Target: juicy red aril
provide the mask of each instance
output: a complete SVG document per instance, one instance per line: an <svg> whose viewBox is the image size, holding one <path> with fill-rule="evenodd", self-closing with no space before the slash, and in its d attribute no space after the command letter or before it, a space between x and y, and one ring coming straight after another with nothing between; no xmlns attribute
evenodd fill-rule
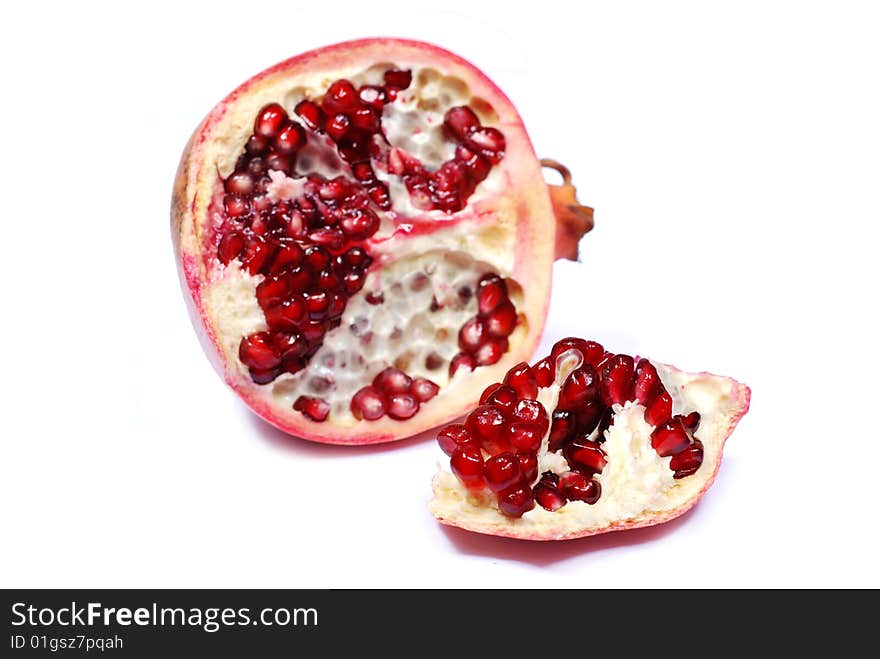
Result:
<svg viewBox="0 0 880 659"><path fill-rule="evenodd" d="M673 479L679 479L688 476L696 472L702 463L704 455L704 450L702 442L696 438L692 445L672 457L669 466L674 472Z"/></svg>
<svg viewBox="0 0 880 659"><path fill-rule="evenodd" d="M538 461L536 455L533 453L520 453L516 455L520 465L520 468L523 481L528 484L532 483L537 476L538 470Z"/></svg>
<svg viewBox="0 0 880 659"><path fill-rule="evenodd" d="M466 139L466 143L479 154L493 164L497 164L502 159L505 149L505 139L502 133L494 128L483 127L471 132Z"/></svg>
<svg viewBox="0 0 880 659"><path fill-rule="evenodd" d="M358 419L374 420L383 416L386 412L386 405L384 396L375 388L371 386L367 386L362 388L354 395L350 404L350 408L353 415Z"/></svg>
<svg viewBox="0 0 880 659"><path fill-rule="evenodd" d="M479 401L480 406L488 403L490 397L503 386L505 386L500 383L493 383L486 387L483 392Z"/></svg>
<svg viewBox="0 0 880 659"><path fill-rule="evenodd" d="M588 364L584 364L579 368L572 371L566 379L561 388L557 405L559 409L574 410L598 399L599 395L599 377L594 368Z"/></svg>
<svg viewBox="0 0 880 659"><path fill-rule="evenodd" d="M548 481L546 483L543 478L533 489L533 496L538 505L551 512L555 512L566 504L566 498L561 494L557 488Z"/></svg>
<svg viewBox="0 0 880 659"><path fill-rule="evenodd" d="M282 275L277 277L268 277L256 287L256 295L258 302L263 309L280 304L289 296L290 290L290 284L287 277Z"/></svg>
<svg viewBox="0 0 880 659"><path fill-rule="evenodd" d="M414 381L404 372L394 367L388 367L375 376L372 385L387 394L402 393L408 392Z"/></svg>
<svg viewBox="0 0 880 659"><path fill-rule="evenodd" d="M490 365L498 362L507 351L509 346L507 339L493 339L480 346L474 354L474 358L477 364L481 366L486 365Z"/></svg>
<svg viewBox="0 0 880 659"><path fill-rule="evenodd" d="M550 357L555 367L556 359L563 353L570 349L575 349L581 352L585 363L590 364L597 368L605 352L603 346L593 341L589 341L579 338L573 337L569 337L561 340L556 343L551 350Z"/></svg>
<svg viewBox="0 0 880 659"><path fill-rule="evenodd" d="M503 492L498 495L498 501L499 507L503 513L511 517L520 517L526 512L533 509L535 504L531 488L525 485L517 485Z"/></svg>
<svg viewBox="0 0 880 659"><path fill-rule="evenodd" d="M274 142L275 149L280 153L285 154L289 154L296 151L304 145L306 141L306 136L302 127L294 123L290 123L280 131Z"/></svg>
<svg viewBox="0 0 880 659"><path fill-rule="evenodd" d="M255 120L254 127L254 134L266 138L275 138L288 121L288 116L285 110L278 103L273 103L264 107L258 114Z"/></svg>
<svg viewBox="0 0 880 659"><path fill-rule="evenodd" d="M682 415L682 421L686 428L692 433L696 432L700 424L701 416L698 412L694 411L686 415Z"/></svg>
<svg viewBox="0 0 880 659"><path fill-rule="evenodd" d="M607 463L606 457L605 453L599 444L593 441L582 439L576 439L564 448L563 453L571 468L580 471L584 471L590 473L601 473Z"/></svg>
<svg viewBox="0 0 880 659"><path fill-rule="evenodd" d="M530 367L526 362L521 362L510 369L503 380L504 384L513 388L519 398L524 399L535 399L537 396L537 383Z"/></svg>
<svg viewBox="0 0 880 659"><path fill-rule="evenodd" d="M232 194L224 196L224 209L228 217L233 218L237 218L245 216L250 212L250 204L247 198L237 195L230 195Z"/></svg>
<svg viewBox="0 0 880 659"><path fill-rule="evenodd" d="M601 485L595 480L575 471L569 471L562 474L559 479L559 489L566 498L573 501L582 501L591 505L596 503L599 499L601 495Z"/></svg>
<svg viewBox="0 0 880 659"><path fill-rule="evenodd" d="M351 82L343 79L332 83L328 89L322 100L322 109L327 113L345 113L353 111L359 106L360 102L357 92Z"/></svg>
<svg viewBox="0 0 880 659"><path fill-rule="evenodd" d="M242 363L250 369L260 371L271 369L279 365L281 360L279 355L275 351L272 345L271 335L267 332L260 332L244 337L241 341L239 347L239 357Z"/></svg>
<svg viewBox="0 0 880 659"><path fill-rule="evenodd" d="M310 419L317 422L324 422L329 414L330 408L329 404L324 399L306 396L300 396L295 402L293 406L294 409L301 412Z"/></svg>
<svg viewBox="0 0 880 659"><path fill-rule="evenodd" d="M482 322L477 316L464 324L459 332L459 347L466 352L472 352L477 350L482 345L484 338L484 327Z"/></svg>
<svg viewBox="0 0 880 659"><path fill-rule="evenodd" d="M350 119L345 114L337 114L326 123L325 130L330 137L337 141L341 139L347 132L351 123Z"/></svg>
<svg viewBox="0 0 880 659"><path fill-rule="evenodd" d="M472 446L461 446L455 449L451 457L450 464L451 470L459 479L465 485L472 488L481 487L484 483L484 467L483 458L479 448Z"/></svg>
<svg viewBox="0 0 880 659"><path fill-rule="evenodd" d="M218 247L218 258L224 265L228 264L231 260L240 257L245 245L245 237L240 233L234 231L223 236Z"/></svg>
<svg viewBox="0 0 880 659"><path fill-rule="evenodd" d="M295 331L299 326L305 315L305 303L300 299L295 298L286 301L279 305L264 309L264 313L267 323L272 330L283 331Z"/></svg>
<svg viewBox="0 0 880 659"><path fill-rule="evenodd" d="M519 461L513 453L505 452L487 459L484 468L484 475L487 485L492 491L497 492L507 489L518 482L521 477Z"/></svg>
<svg viewBox="0 0 880 659"><path fill-rule="evenodd" d="M505 337L510 335L516 327L517 317L516 311L514 305L508 300L507 299L487 315L485 322L486 328L490 335L498 337Z"/></svg>
<svg viewBox="0 0 880 659"><path fill-rule="evenodd" d="M410 70L388 70L383 75L384 82L386 86L397 90L407 89L410 85L412 80L412 74Z"/></svg>
<svg viewBox="0 0 880 659"><path fill-rule="evenodd" d="M503 302L507 300L508 296L507 288L503 279L496 275L489 275L482 278L478 284L477 294L478 306L480 314L488 314L496 308Z"/></svg>
<svg viewBox="0 0 880 659"><path fill-rule="evenodd" d="M460 106L449 109L444 118L444 126L454 138L460 141L464 141L470 134L480 126L480 121L471 109L465 106Z"/></svg>
<svg viewBox="0 0 880 659"><path fill-rule="evenodd" d="M410 390L418 401L424 403L436 396L439 391L439 386L433 382L424 378L417 378L414 379Z"/></svg>
<svg viewBox="0 0 880 659"><path fill-rule="evenodd" d="M397 420L404 420L412 417L419 409L420 405L418 400L411 393L394 393L388 397L387 408L387 413L390 418Z"/></svg>
<svg viewBox="0 0 880 659"><path fill-rule="evenodd" d="M555 378L555 367L549 357L539 360L532 369L538 386L542 388L546 388L552 384Z"/></svg>
<svg viewBox="0 0 880 659"><path fill-rule="evenodd" d="M502 384L493 388L492 392L484 397L484 402L481 398L481 404L494 405L505 413L512 413L517 403L518 399L517 395L513 388L507 385Z"/></svg>
<svg viewBox="0 0 880 659"><path fill-rule="evenodd" d="M467 428L462 424L452 424L445 427L438 433L437 440L441 448L446 455L451 456L458 447L464 445L472 443L473 439Z"/></svg>
<svg viewBox="0 0 880 659"><path fill-rule="evenodd" d="M606 363L602 372L602 396L606 405L617 404L622 405L629 400L633 400L634 380L634 365L632 357L622 354L617 354Z"/></svg>
<svg viewBox="0 0 880 659"><path fill-rule="evenodd" d="M507 440L509 444L514 451L526 453L531 452L536 452L540 447L543 435L537 427L531 424L518 422L515 422L508 426L508 435Z"/></svg>
<svg viewBox="0 0 880 659"><path fill-rule="evenodd" d="M224 186L227 192L238 195L248 195L253 192L254 184L252 176L245 172L234 172L226 181Z"/></svg>
<svg viewBox="0 0 880 659"><path fill-rule="evenodd" d="M270 270L271 274L278 274L286 270L292 269L297 266L302 262L303 254L302 248L296 243L284 243L278 250L273 258Z"/></svg>
<svg viewBox="0 0 880 659"><path fill-rule="evenodd" d="M645 358L640 359L636 367L636 374L634 392L635 400L646 406L652 401L657 392L658 386L662 386L656 368Z"/></svg>
<svg viewBox="0 0 880 659"><path fill-rule="evenodd" d="M549 426L549 419L546 411L543 405L536 400L528 399L518 401L513 411L513 418L517 421L534 425L539 431L542 437L546 432Z"/></svg>
<svg viewBox="0 0 880 659"><path fill-rule="evenodd" d="M285 360L302 356L305 353L307 346L303 336L295 332L290 334L277 333L272 336L273 349Z"/></svg>
<svg viewBox="0 0 880 659"><path fill-rule="evenodd" d="M469 354L459 353L450 361L449 374L451 378L460 370L471 371L476 368L476 363L473 357Z"/></svg>
<svg viewBox="0 0 880 659"><path fill-rule="evenodd" d="M683 424L680 417L675 417L665 422L653 430L651 437L651 445L657 452L660 457L665 457L678 454L691 445L691 438L689 433Z"/></svg>
<svg viewBox="0 0 880 659"><path fill-rule="evenodd" d="M507 421L501 411L493 405L484 405L477 408L468 415L465 424L471 434L480 444L484 449L493 454L506 450L507 443L505 435Z"/></svg>
<svg viewBox="0 0 880 659"><path fill-rule="evenodd" d="M561 449L565 443L572 439L577 431L577 418L573 412L564 410L555 410L552 415L552 423L549 438L549 442L548 451L552 453Z"/></svg>
<svg viewBox="0 0 880 659"><path fill-rule="evenodd" d="M654 399L647 405L644 418L647 423L654 426L658 426L669 420L672 415L672 399L670 395L663 385L659 383Z"/></svg>
<svg viewBox="0 0 880 659"><path fill-rule="evenodd" d="M294 111L301 119L306 126L313 130L322 130L324 122L324 113L315 103L307 100L303 100L295 107Z"/></svg>

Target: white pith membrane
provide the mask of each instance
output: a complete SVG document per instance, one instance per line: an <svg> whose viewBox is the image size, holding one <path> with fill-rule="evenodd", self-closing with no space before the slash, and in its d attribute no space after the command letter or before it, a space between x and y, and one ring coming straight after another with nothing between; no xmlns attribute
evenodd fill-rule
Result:
<svg viewBox="0 0 880 659"><path fill-rule="evenodd" d="M402 180L385 172L373 163L377 177L388 185L392 200L392 211L371 208L382 219L380 230L364 245L375 260L361 291L349 298L339 327L326 333L321 347L304 369L294 374L284 373L268 384L249 383L260 400L289 409L301 395L324 398L331 406L329 421L340 427L357 423L349 408L352 396L386 366L396 366L412 377L426 377L441 387L439 395L423 405L442 406L447 393L449 360L458 352L458 331L478 311L475 296L464 299L457 292L465 286L473 293L480 276L491 271L507 279L510 300L519 310L523 300L522 288L514 281L514 232L510 220L479 212L481 201L494 196L508 184L502 168L496 166L478 186L460 213L414 210ZM468 104L486 127L498 119L488 102L473 96L462 79L443 75L435 69L380 62L363 70L316 77L308 85L298 84L280 97L262 98L255 104L253 118L264 103L281 102L292 121L302 123L292 109L302 99L318 100L334 80L345 77L355 85L381 84L383 72L393 69L412 69L413 81L382 113L382 127L392 146L402 148L432 170L454 154L455 144L443 134L443 116L450 107ZM227 364L234 368L242 380L251 380L237 353L242 337L268 328L254 291L265 276L249 274L236 259L225 266L215 257L209 267L202 294ZM354 180L348 167L326 145L326 141L308 130L309 144L298 154L297 171L331 177L341 173ZM217 167L220 178L231 174L252 128L244 124L232 132ZM302 180L273 171L270 193L276 198L293 199L301 192ZM523 339L528 327L523 318L509 340L512 346ZM418 223L436 222L429 235L419 235ZM377 305L367 303L367 295L381 293L385 302ZM225 219L217 213L211 220L219 227ZM440 357L440 366L429 368L429 363ZM435 299L441 308L430 311ZM408 224L411 214L419 218Z"/></svg>
<svg viewBox="0 0 880 659"><path fill-rule="evenodd" d="M602 449L607 453L607 463L602 472L593 477L601 483L602 493L598 501L591 505L581 501L570 501L557 511L551 512L537 505L520 518L507 517L499 509L495 495L487 488L475 491L466 487L449 471L447 460L434 477L430 510L441 522L482 533L539 540L561 539L664 521L688 509L710 484L721 458L722 447L734 424L746 409L748 396L745 386L729 378L705 373L686 373L667 365L651 361L673 401L672 415L699 412L701 419L695 435L704 445L704 461L694 474L675 480L669 465L671 457L661 458L650 444L653 427L644 421L645 407L636 401L614 406L614 424L605 431ZM547 469L558 474L568 469L568 464L562 453L547 453L549 429L538 452L538 479ZM538 398L550 415L555 408L563 378L557 377L557 383L540 390Z"/></svg>

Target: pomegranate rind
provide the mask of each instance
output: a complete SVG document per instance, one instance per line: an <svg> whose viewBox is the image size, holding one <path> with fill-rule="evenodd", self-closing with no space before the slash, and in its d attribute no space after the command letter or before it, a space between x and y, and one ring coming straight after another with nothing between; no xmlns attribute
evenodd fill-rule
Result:
<svg viewBox="0 0 880 659"><path fill-rule="evenodd" d="M500 379L510 366L531 356L543 331L550 295L550 280L554 255L555 217L539 163L520 118L509 99L476 67L453 53L428 43L392 38L377 38L346 42L298 55L257 74L222 100L198 126L184 150L174 184L171 212L171 226L178 271L193 324L212 365L241 399L258 415L284 432L321 443L360 445L403 439L456 418L475 400L487 383ZM383 61L402 66L428 66L465 81L473 95L488 101L498 117L493 124L504 133L507 145L506 154L497 168L505 180L505 193L457 213L455 217L490 218L493 226L481 244L488 253L475 255L496 266L501 275L529 283L517 308L522 323L510 338L510 349L499 362L459 377L407 422L386 419L336 425L331 418L322 423L313 422L287 405L279 405L270 395L271 387L255 385L238 359L235 348L222 339L209 290L216 273L204 263L209 227L208 211L219 177L242 147L257 110L266 103L280 100L298 79L331 81ZM376 246L376 253L394 253L396 242L392 239Z"/></svg>
<svg viewBox="0 0 880 659"><path fill-rule="evenodd" d="M679 493L687 492L686 496L666 496L666 505L655 505L635 515L594 524L584 523L591 509L579 502L570 502L560 510L551 513L538 507L517 520L503 515L493 503L491 497L476 495L465 488L448 472L441 470L433 479L433 497L428 505L432 513L441 523L478 533L526 540L543 541L574 539L611 532L658 525L679 517L695 506L713 484L722 461L724 445L738 423L749 409L751 394L749 387L731 378L706 372L688 373L671 366L654 362L665 373L663 380L674 397L686 400L700 412L703 418L698 435L705 447L704 462L695 474L675 482L672 491ZM599 505L625 493L604 489L602 497L592 510L597 510ZM712 405L712 392L718 392ZM711 419L711 427L706 424L706 418Z"/></svg>

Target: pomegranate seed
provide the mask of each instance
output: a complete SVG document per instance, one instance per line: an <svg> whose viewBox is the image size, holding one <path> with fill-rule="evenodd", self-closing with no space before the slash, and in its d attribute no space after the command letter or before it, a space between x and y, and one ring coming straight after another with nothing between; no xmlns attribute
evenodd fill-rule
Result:
<svg viewBox="0 0 880 659"><path fill-rule="evenodd" d="M478 407L468 415L465 424L473 437L483 448L491 454L495 454L507 449L506 432L507 421L501 410L492 405L484 405Z"/></svg>
<svg viewBox="0 0 880 659"><path fill-rule="evenodd" d="M329 308L330 300L329 295L323 291L317 291L307 295L305 299L305 306L310 318L314 320L321 319L325 317Z"/></svg>
<svg viewBox="0 0 880 659"><path fill-rule="evenodd" d="M226 215L231 218L238 218L243 217L249 214L251 209L249 200L247 198L232 194L228 194L224 198L223 202Z"/></svg>
<svg viewBox="0 0 880 659"><path fill-rule="evenodd" d="M491 167L487 160L464 146L460 145L456 148L455 159L463 164L473 182L478 183L484 180L489 174Z"/></svg>
<svg viewBox="0 0 880 659"><path fill-rule="evenodd" d="M552 472L548 471L543 474L541 479L533 489L533 494L537 503L549 511L553 512L566 505L566 498L558 491L559 477Z"/></svg>
<svg viewBox="0 0 880 659"><path fill-rule="evenodd" d="M369 188L368 193L373 202L380 208L384 210L391 210L391 205L390 194L387 187L382 183L378 183L374 186Z"/></svg>
<svg viewBox="0 0 880 659"><path fill-rule="evenodd" d="M634 393L635 400L646 406L652 401L657 392L657 388L660 383L660 379L655 367L646 359L640 359L636 367L636 373Z"/></svg>
<svg viewBox="0 0 880 659"><path fill-rule="evenodd" d="M268 277L256 287L256 297L261 308L266 309L277 305L284 301L289 295L290 291L290 283L287 277L282 275L276 276Z"/></svg>
<svg viewBox="0 0 880 659"><path fill-rule="evenodd" d="M295 152L303 146L306 142L306 135L302 127L295 123L290 123L281 130L275 140L274 145L277 152L284 154L290 154Z"/></svg>
<svg viewBox="0 0 880 659"><path fill-rule="evenodd" d="M525 399L518 402L513 412L514 419L521 422L534 425L539 431L542 437L545 434L549 426L549 419L546 411L543 405L536 400Z"/></svg>
<svg viewBox="0 0 880 659"><path fill-rule="evenodd" d="M545 388L553 384L555 377L555 368L554 363L549 357L545 357L536 363L532 370L535 377L536 383L540 388Z"/></svg>
<svg viewBox="0 0 880 659"><path fill-rule="evenodd" d="M374 420L382 417L386 412L385 400L381 393L373 387L367 386L360 389L352 398L350 405L351 412L357 419Z"/></svg>
<svg viewBox="0 0 880 659"><path fill-rule="evenodd" d="M587 471L591 473L601 473L607 463L606 455L599 444L593 441L582 439L576 439L564 448L563 453L570 466L579 471Z"/></svg>
<svg viewBox="0 0 880 659"><path fill-rule="evenodd" d="M682 415L682 421L685 427L692 433L696 432L699 427L701 416L698 412L694 411L686 415Z"/></svg>
<svg viewBox="0 0 880 659"><path fill-rule="evenodd" d="M376 112L372 107L360 107L351 115L351 123L359 129L370 133L378 131L380 123L379 117Z"/></svg>
<svg viewBox="0 0 880 659"><path fill-rule="evenodd" d="M366 275L362 272L354 270L345 274L343 278L343 283L347 292L352 295L357 292L362 288L366 278Z"/></svg>
<svg viewBox="0 0 880 659"><path fill-rule="evenodd" d="M497 164L503 158L505 147L505 139L502 133L494 128L481 127L471 132L467 136L466 142L469 146L492 164Z"/></svg>
<svg viewBox="0 0 880 659"><path fill-rule="evenodd" d="M576 417L573 412L564 410L554 410L552 417L552 423L549 438L549 443L548 452L555 452L561 449L566 443L572 439L577 431Z"/></svg>
<svg viewBox="0 0 880 659"><path fill-rule="evenodd" d="M612 358L616 356L614 353L608 352L606 351L603 355L598 361L596 365L597 372L602 373L605 366Z"/></svg>
<svg viewBox="0 0 880 659"><path fill-rule="evenodd" d="M474 354L474 358L477 364L482 366L497 363L508 349L508 342L506 338L500 339L492 339L480 346Z"/></svg>
<svg viewBox="0 0 880 659"><path fill-rule="evenodd" d="M295 107L294 111L301 119L306 126L313 130L322 130L324 126L324 113L313 101L303 100Z"/></svg>
<svg viewBox="0 0 880 659"><path fill-rule="evenodd" d="M229 193L237 195L248 195L252 193L254 189L254 181L250 174L246 172L234 172L224 183L225 190Z"/></svg>
<svg viewBox="0 0 880 659"><path fill-rule="evenodd" d="M344 114L336 114L326 125L326 133L332 138L337 141L341 140L344 135L348 132L351 122L348 116Z"/></svg>
<svg viewBox="0 0 880 659"><path fill-rule="evenodd" d="M378 229L380 225L380 221L376 214L368 209L353 209L344 215L340 222L340 226L342 230L350 240L364 240L374 234Z"/></svg>
<svg viewBox="0 0 880 659"><path fill-rule="evenodd" d="M511 517L520 517L526 512L533 509L535 504L531 489L527 486L523 485L517 485L512 488L501 493L498 498L499 507L503 513Z"/></svg>
<svg viewBox="0 0 880 659"><path fill-rule="evenodd" d="M505 385L498 385L486 398L485 404L496 405L503 413L512 413L518 400L517 394L512 387Z"/></svg>
<svg viewBox="0 0 880 659"><path fill-rule="evenodd" d="M584 364L579 368L572 371L566 379L560 391L557 408L567 410L573 410L595 401L599 398L599 379L595 369L590 364Z"/></svg>
<svg viewBox="0 0 880 659"><path fill-rule="evenodd" d="M475 130L480 126L479 120L470 108L466 106L460 106L449 109L444 118L444 126L456 140L462 141Z"/></svg>
<svg viewBox="0 0 880 659"><path fill-rule="evenodd" d="M463 351L470 352L476 351L483 343L485 332L482 321L478 317L474 317L465 323L460 330L458 340L458 345Z"/></svg>
<svg viewBox="0 0 880 659"><path fill-rule="evenodd" d="M366 85L359 88L359 97L362 102L369 105L378 111L381 112L388 99L385 89L381 87Z"/></svg>
<svg viewBox="0 0 880 659"><path fill-rule="evenodd" d="M313 278L312 273L307 269L306 265L294 267L293 269L289 270L287 274L291 293L303 293L310 289L312 284Z"/></svg>
<svg viewBox="0 0 880 659"><path fill-rule="evenodd" d="M613 357L606 363L602 372L602 396L606 405L617 404L621 405L634 398L634 367L633 358L627 355L619 354Z"/></svg>
<svg viewBox="0 0 880 659"><path fill-rule="evenodd" d="M242 363L250 369L259 370L265 370L275 368L280 364L281 358L275 351L272 345L271 336L268 332L259 332L242 338L239 348L239 358Z"/></svg>
<svg viewBox="0 0 880 659"><path fill-rule="evenodd" d="M320 320L308 320L301 325L300 330L304 336L310 343L314 343L320 340L324 335L326 328L324 321Z"/></svg>
<svg viewBox="0 0 880 659"><path fill-rule="evenodd" d="M451 456L457 447L474 443L473 439L467 428L462 424L452 424L445 427L438 433L437 440L441 448L446 455Z"/></svg>
<svg viewBox="0 0 880 659"><path fill-rule="evenodd" d="M332 269L328 268L319 273L316 279L316 285L319 289L332 291L336 289L341 283L340 279Z"/></svg>
<svg viewBox="0 0 880 659"><path fill-rule="evenodd" d="M658 426L669 420L672 415L672 406L673 402L670 395L662 384L658 384L658 389L652 402L646 408L644 418L647 423L654 426Z"/></svg>
<svg viewBox="0 0 880 659"><path fill-rule="evenodd" d="M534 375L529 365L525 362L521 362L510 369L505 376L503 383L513 388L519 398L524 399L535 399L537 396L537 383Z"/></svg>
<svg viewBox="0 0 880 659"><path fill-rule="evenodd" d="M253 156L263 154L269 149L269 141L264 137L257 135L251 135L246 144L245 149L246 153Z"/></svg>
<svg viewBox="0 0 880 659"><path fill-rule="evenodd" d="M516 309L510 301L504 301L493 311L488 316L485 321L486 328L489 334L498 337L505 337L510 335L516 327L517 319Z"/></svg>
<svg viewBox="0 0 880 659"><path fill-rule="evenodd" d="M347 113L355 110L359 104L359 100L357 92L350 81L342 79L334 82L330 85L322 100L322 109L329 114L340 113Z"/></svg>
<svg viewBox="0 0 880 659"><path fill-rule="evenodd" d="M291 161L292 155L287 155L277 151L273 151L268 154L265 161L268 169L278 171L287 174L291 172Z"/></svg>
<svg viewBox="0 0 880 659"><path fill-rule="evenodd" d="M409 391L413 383L412 378L398 368L392 366L385 369L376 375L372 383L373 386L386 394L405 393Z"/></svg>
<svg viewBox="0 0 880 659"><path fill-rule="evenodd" d="M300 396L294 403L293 408L303 414L310 419L317 422L321 422L325 421L330 412L330 407L326 400L320 398L305 396Z"/></svg>
<svg viewBox="0 0 880 659"><path fill-rule="evenodd" d="M476 367L476 362L472 356L464 353L459 353L453 357L450 363L449 372L450 378L454 377L457 372L462 369L466 369L468 371L473 371Z"/></svg>
<svg viewBox="0 0 880 659"><path fill-rule="evenodd" d="M277 251L272 262L270 269L270 274L278 274L283 271L290 269L300 264L303 258L303 250L297 243L285 243Z"/></svg>
<svg viewBox="0 0 880 659"><path fill-rule="evenodd" d="M601 486L599 482L580 473L575 471L569 471L563 473L559 478L559 489L566 498L573 501L582 501L591 505L596 503L599 499L601 495Z"/></svg>
<svg viewBox="0 0 880 659"><path fill-rule="evenodd" d="M384 303L384 294L381 292L371 292L366 295L366 303L373 305L379 305Z"/></svg>
<svg viewBox="0 0 880 659"><path fill-rule="evenodd" d="M258 114L255 120L254 127L254 134L264 138L272 139L276 137L289 119L287 114L283 107L277 103L273 103L264 107Z"/></svg>
<svg viewBox="0 0 880 659"><path fill-rule="evenodd" d="M521 477L520 467L518 458L512 453L508 452L504 452L497 455L486 460L484 468L484 475L487 485L492 491L497 492L507 489L518 482Z"/></svg>
<svg viewBox="0 0 880 659"><path fill-rule="evenodd" d="M322 271L330 265L330 255L326 249L320 246L314 245L307 247L304 251L304 257L305 265L314 272Z"/></svg>
<svg viewBox="0 0 880 659"><path fill-rule="evenodd" d="M272 338L272 342L275 352L281 356L283 360L288 360L302 356L306 350L306 343L301 334L294 332L290 334L275 334Z"/></svg>
<svg viewBox="0 0 880 659"><path fill-rule="evenodd" d="M301 299L295 298L282 302L284 303L264 310L267 324L274 330L283 331L292 331L297 329L305 314L305 304Z"/></svg>
<svg viewBox="0 0 880 659"><path fill-rule="evenodd" d="M410 86L412 78L412 74L410 70L389 70L384 73L383 78L386 86L397 90L402 90L407 88Z"/></svg>
<svg viewBox="0 0 880 659"><path fill-rule="evenodd" d="M676 455L671 458L669 467L675 472L673 478L680 479L690 475L696 472L702 464L704 453L703 445L700 440L695 439L693 444Z"/></svg>
<svg viewBox="0 0 880 659"><path fill-rule="evenodd" d="M452 471L464 485L473 488L481 487L484 483L484 476L483 478L484 467L482 454L478 448L470 445L457 447L451 456L450 465Z"/></svg>
<svg viewBox="0 0 880 659"><path fill-rule="evenodd" d="M322 228L311 232L309 235L309 240L333 250L337 250L343 246L345 242L345 237L341 230L333 228Z"/></svg>
<svg viewBox="0 0 880 659"><path fill-rule="evenodd" d="M231 232L222 237L218 246L218 259L225 265L234 259L240 257L245 245L245 238L240 232Z"/></svg>
<svg viewBox="0 0 880 659"><path fill-rule="evenodd" d="M478 309L481 314L488 314L495 309L503 302L507 301L508 295L506 284L503 279L496 275L486 275L479 281L477 291Z"/></svg>
<svg viewBox="0 0 880 659"><path fill-rule="evenodd" d="M414 378L411 391L419 402L423 403L428 401L435 397L439 391L439 387L436 383L424 378Z"/></svg>
<svg viewBox="0 0 880 659"><path fill-rule="evenodd" d="M651 444L661 458L677 454L683 451L691 445L691 438L680 417L673 417L673 418L661 424L652 432L651 439Z"/></svg>
<svg viewBox="0 0 880 659"><path fill-rule="evenodd" d="M257 369L249 369L249 374L252 380L257 384L267 384L274 380L280 373L280 371L277 367L272 369L259 370Z"/></svg>
<svg viewBox="0 0 880 659"><path fill-rule="evenodd" d="M248 271L253 275L263 272L267 267L274 254L274 247L268 244L262 236L254 236L247 243L242 261Z"/></svg>
<svg viewBox="0 0 880 659"><path fill-rule="evenodd" d="M534 481L537 476L538 470L538 461L536 455L533 453L518 453L517 457L519 461L523 480L525 483L530 484Z"/></svg>
<svg viewBox="0 0 880 659"><path fill-rule="evenodd" d="M346 305L346 299L342 294L335 293L330 296L330 304L327 313L329 317L337 319L342 315Z"/></svg>
<svg viewBox="0 0 880 659"><path fill-rule="evenodd" d="M508 426L508 442L513 450L524 453L531 452L536 452L540 447L542 438L542 434L536 426L526 423L516 422Z"/></svg>
<svg viewBox="0 0 880 659"><path fill-rule="evenodd" d="M479 401L479 405L487 404L491 395L504 385L500 383L494 383L487 386L484 390Z"/></svg>

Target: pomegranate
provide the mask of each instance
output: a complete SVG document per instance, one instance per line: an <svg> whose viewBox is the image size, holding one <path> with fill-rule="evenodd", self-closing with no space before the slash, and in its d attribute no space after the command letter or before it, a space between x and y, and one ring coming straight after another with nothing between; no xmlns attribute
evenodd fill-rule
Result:
<svg viewBox="0 0 880 659"><path fill-rule="evenodd" d="M577 240L592 227L592 211L577 204L567 169L548 160L563 176L563 186L547 186L521 120L512 104L484 74L457 56L430 44L396 39L368 39L334 45L291 58L251 78L222 100L197 128L183 154L175 184L172 205L172 229L178 263L194 323L212 362L238 396L263 418L288 433L325 443L364 444L401 439L453 419L492 381L533 352L544 326L553 258L577 256Z"/></svg>
<svg viewBox="0 0 880 659"><path fill-rule="evenodd" d="M537 540L566 539L661 523L677 517L695 505L713 482L721 461L724 443L749 406L750 389L732 379L706 373L686 373L668 365L607 351L597 342L568 337L555 344L550 355L531 366L523 362L511 368L502 381L488 386L463 423L443 427L436 439L450 459L452 473L442 470L434 477L431 511L443 523L487 534Z"/></svg>

